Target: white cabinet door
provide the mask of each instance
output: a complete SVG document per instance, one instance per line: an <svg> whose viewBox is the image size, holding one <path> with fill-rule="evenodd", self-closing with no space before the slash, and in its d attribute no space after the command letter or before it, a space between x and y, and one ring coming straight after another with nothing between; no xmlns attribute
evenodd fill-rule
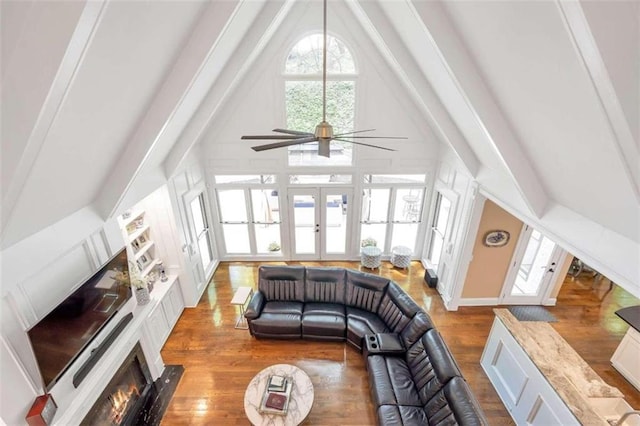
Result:
<svg viewBox="0 0 640 426"><path fill-rule="evenodd" d="M631 327L630 327L615 352L611 360L613 366L635 387L640 391L640 333Z"/></svg>
<svg viewBox="0 0 640 426"><path fill-rule="evenodd" d="M164 311L162 304L158 304L147 318L146 325L147 330L152 343L155 350L159 352L164 344L165 340L168 336L171 330Z"/></svg>

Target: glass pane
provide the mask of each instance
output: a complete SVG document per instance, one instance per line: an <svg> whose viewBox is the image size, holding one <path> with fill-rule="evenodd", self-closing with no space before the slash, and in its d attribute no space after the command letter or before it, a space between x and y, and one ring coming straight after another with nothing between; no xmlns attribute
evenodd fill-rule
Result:
<svg viewBox="0 0 640 426"><path fill-rule="evenodd" d="M522 274L520 270L517 275L514 287L512 289L511 295L537 296L539 290L547 271L548 265L555 247L555 243L549 239L543 236L536 231L533 231L527 246L525 253L525 258L527 252L534 252L533 259L529 261L528 270L528 274Z"/></svg>
<svg viewBox="0 0 640 426"><path fill-rule="evenodd" d="M274 189L252 189L251 192L252 207L253 213L253 219L254 223L276 223L280 222L280 214L278 192Z"/></svg>
<svg viewBox="0 0 640 426"><path fill-rule="evenodd" d="M224 240L227 254L246 254L250 253L250 248L248 226L247 224L223 224Z"/></svg>
<svg viewBox="0 0 640 426"><path fill-rule="evenodd" d="M246 222L247 220L245 197L244 190L240 189L228 190L219 190L217 191L221 218L221 222Z"/></svg>
<svg viewBox="0 0 640 426"><path fill-rule="evenodd" d="M315 198L310 195L294 195L293 199L294 205L295 248L295 253L300 254L314 254L316 251L316 237Z"/></svg>
<svg viewBox="0 0 640 426"><path fill-rule="evenodd" d="M323 34L319 33L307 36L294 45L287 58L285 66L285 73L290 74L322 74ZM331 35L327 35L327 74L355 73L355 65L351 54L345 44Z"/></svg>
<svg viewBox="0 0 640 426"><path fill-rule="evenodd" d="M266 254L281 254L280 224L255 224L254 227L256 242L256 247L257 253Z"/></svg>
<svg viewBox="0 0 640 426"><path fill-rule="evenodd" d="M352 180L352 175L300 175L296 174L289 176L289 182L292 184L351 184Z"/></svg>
<svg viewBox="0 0 640 426"><path fill-rule="evenodd" d="M449 218L449 214L451 209L451 202L446 198L440 194L438 194L439 201L438 202L438 208L437 215L435 219L435 227L443 234L445 234Z"/></svg>
<svg viewBox="0 0 640 426"><path fill-rule="evenodd" d="M314 133L316 127L322 119L322 81L285 81L285 99L288 129L303 131ZM333 127L334 134L343 133L353 131L354 123L355 99L355 81L328 81L327 86L327 119ZM353 144L339 141L332 141L330 145L330 158L318 156L317 151L317 142L291 146L288 149L289 165L296 166L352 165L352 158Z"/></svg>
<svg viewBox="0 0 640 426"><path fill-rule="evenodd" d="M206 270L212 259L212 257L209 240L208 236L210 235L206 232L199 238L198 242L200 254L203 268Z"/></svg>
<svg viewBox="0 0 640 426"><path fill-rule="evenodd" d="M369 188L363 191L362 222L388 222L388 210L390 193L390 189L386 188L377 189Z"/></svg>
<svg viewBox="0 0 640 426"><path fill-rule="evenodd" d="M364 175L364 183L425 183L426 178L426 174L404 175L388 175L383 174L379 175Z"/></svg>
<svg viewBox="0 0 640 426"><path fill-rule="evenodd" d="M422 203L423 189L414 189L400 188L397 189L394 209L393 220L398 221L417 222L420 220L422 208Z"/></svg>
<svg viewBox="0 0 640 426"><path fill-rule="evenodd" d="M404 246L409 247L413 251L415 251L415 245L419 224L417 223L404 223L400 224L396 223L397 224L393 224L391 242L391 247L400 246Z"/></svg>
<svg viewBox="0 0 640 426"><path fill-rule="evenodd" d="M364 245L374 245L378 247L383 251L385 247L385 239L387 224L361 224L361 247Z"/></svg>
<svg viewBox="0 0 640 426"><path fill-rule="evenodd" d="M326 226L325 233L325 252L334 254L346 252L347 206L347 195L335 194L337 195L326 195L326 201L325 222Z"/></svg>
<svg viewBox="0 0 640 426"><path fill-rule="evenodd" d="M206 223L203 214L202 203L201 199L202 195L201 195L192 200L190 205L194 226L195 234L198 235L206 228Z"/></svg>
<svg viewBox="0 0 640 426"><path fill-rule="evenodd" d="M216 184L245 184L249 183L253 184L272 183L276 182L275 175L217 175L214 177Z"/></svg>
<svg viewBox="0 0 640 426"><path fill-rule="evenodd" d="M435 266L439 265L439 260L441 256L443 247L444 240L443 236L436 231L432 229L431 236L429 255L428 260Z"/></svg>

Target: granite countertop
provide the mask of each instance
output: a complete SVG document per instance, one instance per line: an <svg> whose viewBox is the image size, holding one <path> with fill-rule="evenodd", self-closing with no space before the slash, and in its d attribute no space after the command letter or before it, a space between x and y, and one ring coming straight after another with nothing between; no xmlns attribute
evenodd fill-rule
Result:
<svg viewBox="0 0 640 426"><path fill-rule="evenodd" d="M623 308L617 311L616 310L616 314L626 322L637 331L640 331L640 305L637 306L634 306Z"/></svg>
<svg viewBox="0 0 640 426"><path fill-rule="evenodd" d="M575 416L584 425L608 425L610 424L595 411L587 398L624 398L622 392L604 382L600 377L560 335L548 322L518 321L507 309L494 309L495 314L499 318Z"/></svg>

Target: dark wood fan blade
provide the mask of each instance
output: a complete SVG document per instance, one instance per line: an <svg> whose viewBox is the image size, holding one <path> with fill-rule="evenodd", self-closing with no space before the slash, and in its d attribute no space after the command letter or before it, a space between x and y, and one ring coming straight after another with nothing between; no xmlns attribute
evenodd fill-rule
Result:
<svg viewBox="0 0 640 426"><path fill-rule="evenodd" d="M394 149L368 144L340 138L333 138L333 140L337 140L354 144L359 145L371 147L385 150L390 151L397 151Z"/></svg>
<svg viewBox="0 0 640 426"><path fill-rule="evenodd" d="M306 136L310 136L314 135L313 133L294 130L282 129L276 128L278 129L273 129L274 132L283 133L293 135Z"/></svg>
<svg viewBox="0 0 640 426"><path fill-rule="evenodd" d="M409 139L406 137L399 137L379 136L352 136L346 135L342 137L352 138L356 138L377 139Z"/></svg>
<svg viewBox="0 0 640 426"><path fill-rule="evenodd" d="M334 137L340 137L353 134L366 132L375 131L375 129L366 129L368 130L363 130L348 132L334 135Z"/></svg>
<svg viewBox="0 0 640 426"><path fill-rule="evenodd" d="M319 139L314 136L304 138L300 138L293 140L284 141L268 144L256 146L252 147L253 150L257 152L271 149L295 145L305 143L313 142Z"/></svg>
<svg viewBox="0 0 640 426"><path fill-rule="evenodd" d="M250 135L248 136L242 136L241 139L244 140L272 140L293 139L298 139L301 137L292 135L291 136L283 135Z"/></svg>

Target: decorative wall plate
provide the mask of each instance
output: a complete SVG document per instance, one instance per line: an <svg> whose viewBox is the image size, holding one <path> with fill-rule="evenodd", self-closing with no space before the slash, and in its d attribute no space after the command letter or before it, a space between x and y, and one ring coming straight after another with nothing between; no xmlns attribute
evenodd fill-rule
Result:
<svg viewBox="0 0 640 426"><path fill-rule="evenodd" d="M505 246L508 242L510 238L510 233L504 230L491 230L493 231L488 231L485 235L483 240L483 244L488 247L500 247Z"/></svg>

